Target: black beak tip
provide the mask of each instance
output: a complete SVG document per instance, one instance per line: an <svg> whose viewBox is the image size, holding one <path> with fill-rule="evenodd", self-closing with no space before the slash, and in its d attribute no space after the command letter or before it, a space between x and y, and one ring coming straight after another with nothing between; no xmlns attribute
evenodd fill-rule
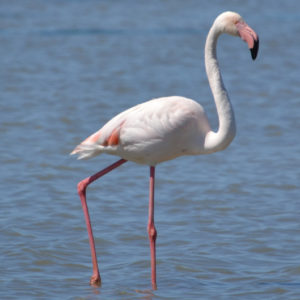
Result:
<svg viewBox="0 0 300 300"><path fill-rule="evenodd" d="M250 49L252 58L254 60L256 59L259 48L259 40L257 37L257 40L255 40L253 48Z"/></svg>

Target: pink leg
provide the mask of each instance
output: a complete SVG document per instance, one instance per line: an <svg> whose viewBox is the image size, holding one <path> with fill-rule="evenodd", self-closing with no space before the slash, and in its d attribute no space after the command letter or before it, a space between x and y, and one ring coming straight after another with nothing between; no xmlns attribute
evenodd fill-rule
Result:
<svg viewBox="0 0 300 300"><path fill-rule="evenodd" d="M149 209L148 224L147 228L150 242L151 262L151 277L152 287L155 291L157 289L156 278L156 247L155 245L156 241L157 233L154 222L154 193L155 171L155 167L151 166L150 169L150 176L149 197Z"/></svg>
<svg viewBox="0 0 300 300"><path fill-rule="evenodd" d="M88 208L86 200L86 189L89 184L111 171L127 161L121 158L120 160L97 173L83 180L78 183L78 193L81 200L82 206L84 213L89 239L93 268L93 273L90 280L90 284L93 286L101 286L101 279L98 267L97 259L94 240L91 224Z"/></svg>

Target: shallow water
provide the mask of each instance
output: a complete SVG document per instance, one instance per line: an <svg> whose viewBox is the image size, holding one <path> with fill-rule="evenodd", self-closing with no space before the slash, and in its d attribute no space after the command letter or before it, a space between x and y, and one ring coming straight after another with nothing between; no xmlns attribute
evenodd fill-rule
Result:
<svg viewBox="0 0 300 300"><path fill-rule="evenodd" d="M300 7L298 1L286 1L278 6L270 6L269 1L176 1L43 1L12 1L0 2L0 54L1 60L0 81L1 91L0 112L1 166L0 253L1 257L0 282L0 299L295 299L300 299L300 203L299 199L300 159L299 131L300 89L299 83L300 57ZM195 99L205 107L213 127L217 128L217 118L204 70L203 51L206 34L215 17L224 10L238 11L259 34L261 43L258 59L253 63L246 46L238 39L225 36L219 40L218 53L224 79L235 110L238 131L235 139L226 151L207 156L185 157L159 165L157 169L156 206L158 291L151 291L150 282L149 248L146 230L148 201L148 167L127 163L88 188L88 198L103 283L102 288L96 289L87 285L91 274L90 250L80 202L75 188L78 181L115 161L115 157L103 155L89 161L78 161L68 155L74 146L117 113L133 105L158 96L181 95Z"/></svg>

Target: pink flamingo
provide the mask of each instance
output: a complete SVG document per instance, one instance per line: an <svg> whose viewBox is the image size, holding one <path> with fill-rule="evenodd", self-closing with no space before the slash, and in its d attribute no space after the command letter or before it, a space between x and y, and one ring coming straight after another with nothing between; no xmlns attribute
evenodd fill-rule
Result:
<svg viewBox="0 0 300 300"><path fill-rule="evenodd" d="M218 37L224 33L240 37L248 44L253 60L255 59L258 51L259 43L258 35L245 22L239 14L232 12L224 12L217 17L208 34L205 46L205 64L207 75L216 106L219 120L219 127L217 132L212 131L204 110L201 105L191 99L175 96L155 99L135 106L117 115L96 132L86 139L73 150L72 154L78 154L80 159L90 158L102 153L106 153L119 156L121 159L99 172L85 179L78 183L78 191L82 204L88 231L93 267L93 273L89 283L94 286L100 286L101 280L97 260L93 235L86 199L86 189L89 184L129 160L141 164L150 165L150 179L149 212L147 229L150 241L151 263L151 274L152 288L157 290L156 277L156 249L155 245L157 233L154 223L154 189L155 167L158 163L170 160L183 155L191 155L208 154L225 149L231 142L235 135L235 120L233 110L226 90L223 83L217 60L216 49Z"/></svg>

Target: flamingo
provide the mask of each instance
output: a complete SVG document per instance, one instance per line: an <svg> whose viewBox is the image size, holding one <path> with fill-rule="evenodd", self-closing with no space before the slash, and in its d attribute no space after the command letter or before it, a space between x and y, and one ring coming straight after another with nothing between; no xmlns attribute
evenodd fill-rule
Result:
<svg viewBox="0 0 300 300"><path fill-rule="evenodd" d="M78 159L87 159L103 153L114 155L121 157L118 161L97 173L83 180L78 183L78 192L83 208L90 243L93 271L90 281L91 286L101 286L101 280L97 260L95 246L86 198L86 189L89 184L128 161L150 166L149 205L149 209L147 229L150 243L151 269L151 281L153 290L157 289L156 276L156 242L157 232L154 222L154 194L155 168L157 164L185 155L193 155L208 154L225 149L231 142L235 135L235 121L233 109L222 79L217 59L216 47L219 36L224 33L234 36L238 36L247 43L253 60L257 57L259 45L259 39L257 34L243 19L238 13L228 11L220 14L215 20L207 36L205 47L205 67L209 83L214 99L218 115L219 125L217 132L212 131L204 110L200 104L193 100L183 97L175 96L158 98L142 103L122 112L110 120L99 130L90 136L75 148L71 154L78 154Z"/></svg>

